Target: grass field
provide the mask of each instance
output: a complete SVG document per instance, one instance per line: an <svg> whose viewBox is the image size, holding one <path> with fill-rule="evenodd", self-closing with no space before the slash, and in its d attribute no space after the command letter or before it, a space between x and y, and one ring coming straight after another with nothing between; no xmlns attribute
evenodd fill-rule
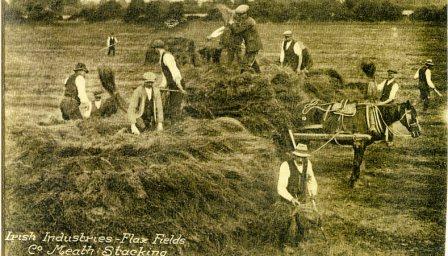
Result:
<svg viewBox="0 0 448 256"><path fill-rule="evenodd" d="M310 236L298 249L299 255L444 255L446 201L446 122L445 99L436 99L428 113L419 116L424 135L416 139L405 137L397 138L393 147L377 144L370 146L366 153L366 172L362 174L360 184L352 190L346 185L351 171L352 153L351 149L332 146L326 147L314 155L312 159L320 189L318 199L322 211L328 242L324 241L317 229L311 231ZM21 150L13 141L13 131L19 127L33 124L56 117L61 119L58 107L63 90L63 81L77 62L84 62L91 71L87 77L89 93L101 87L96 71L97 67L104 64L110 65L116 74L116 81L125 98L129 97L133 88L141 83L140 76L149 68L143 65L146 48L151 40L160 36L177 35L195 39L199 45L204 44L206 36L221 24L196 22L174 30L156 31L148 27L116 23L80 24L67 24L55 26L7 25L5 29L5 41L4 78L6 182L15 171L12 166ZM283 30L291 29L311 50L316 68L335 68L348 81L358 81L364 79L358 65L363 57L373 58L377 66L377 76L384 79L388 68L399 70L398 81L400 88L399 100L411 99L414 103L418 103L418 93L413 75L425 59L432 58L436 65L433 71L433 79L440 90L446 91L446 27L424 24L396 23L302 23L298 24L260 24L259 28L264 46L261 56L273 60L277 58ZM232 240L210 251L196 250L185 255L197 254L210 255L282 255L279 249L267 243L250 245L247 241ZM119 41L117 54L114 58L106 56L105 41L110 31L114 31ZM6 220L14 219L7 214L13 211L14 204L7 202ZM4 229L21 226L19 221L13 225L7 222ZM7 193L6 201L15 201ZM274 159L271 164L275 167L279 159ZM12 184L6 183L6 188L10 190ZM278 170L259 170L270 173ZM267 183L274 186L275 179ZM22 228L28 227L25 220ZM241 158L242 167L246 161Z"/></svg>

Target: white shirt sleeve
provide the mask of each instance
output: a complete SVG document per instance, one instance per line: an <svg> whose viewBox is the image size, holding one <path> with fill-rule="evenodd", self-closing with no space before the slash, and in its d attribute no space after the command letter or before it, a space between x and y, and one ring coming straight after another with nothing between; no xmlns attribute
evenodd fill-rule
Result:
<svg viewBox="0 0 448 256"><path fill-rule="evenodd" d="M173 79L179 88L180 86L181 88L181 80L182 78L179 70L177 66L173 55L169 54L165 54L163 60L164 64L167 66L171 73L173 77Z"/></svg>
<svg viewBox="0 0 448 256"><path fill-rule="evenodd" d="M75 82L78 92L78 96L81 102L81 103L85 103L90 102L90 101L87 96L85 86L86 88L86 82L84 77L80 75L76 78Z"/></svg>
<svg viewBox="0 0 448 256"><path fill-rule="evenodd" d="M288 180L290 176L290 171L288 163L286 161L282 163L280 167L279 176L277 186L277 190L278 194L287 200L290 201L294 198L293 197L287 190L288 182Z"/></svg>
<svg viewBox="0 0 448 256"><path fill-rule="evenodd" d="M377 91L382 91L384 87L387 80L382 81L381 83L377 84Z"/></svg>
<svg viewBox="0 0 448 256"><path fill-rule="evenodd" d="M300 55L302 54L302 48L300 44L298 43L300 42L296 42L294 45L293 49L295 54L299 56Z"/></svg>
<svg viewBox="0 0 448 256"><path fill-rule="evenodd" d="M435 86L432 81L431 76L431 71L432 70L428 69L425 71L426 81L427 83L430 88L435 88Z"/></svg>
<svg viewBox="0 0 448 256"><path fill-rule="evenodd" d="M420 78L419 77L419 73L420 69L419 70L418 69L416 73L415 73L413 78L416 79Z"/></svg>
<svg viewBox="0 0 448 256"><path fill-rule="evenodd" d="M280 58L280 63L282 63L283 65L285 55L283 47L284 43L284 40L281 45Z"/></svg>
<svg viewBox="0 0 448 256"><path fill-rule="evenodd" d="M311 162L312 161L308 160L307 175L307 188L309 196L314 197L317 195L318 187L316 179L314 175L314 174Z"/></svg>
<svg viewBox="0 0 448 256"><path fill-rule="evenodd" d="M107 40L106 44L108 48L110 45L110 37L108 37Z"/></svg>
<svg viewBox="0 0 448 256"><path fill-rule="evenodd" d="M396 83L395 82L391 90L389 98L390 100L394 100L396 97L396 93L398 92L399 88L398 84Z"/></svg>

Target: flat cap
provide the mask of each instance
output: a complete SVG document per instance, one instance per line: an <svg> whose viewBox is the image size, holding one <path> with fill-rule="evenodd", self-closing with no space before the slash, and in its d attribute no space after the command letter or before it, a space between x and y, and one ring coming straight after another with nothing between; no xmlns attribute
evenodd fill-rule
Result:
<svg viewBox="0 0 448 256"><path fill-rule="evenodd" d="M165 44L164 43L162 40L158 39L157 39L153 41L151 45L153 48L163 48Z"/></svg>
<svg viewBox="0 0 448 256"><path fill-rule="evenodd" d="M143 74L143 79L146 81L152 82L156 81L157 75L155 73L151 72L147 72Z"/></svg>
<svg viewBox="0 0 448 256"><path fill-rule="evenodd" d="M235 9L235 13L238 14L242 14L246 13L249 9L249 6L247 5L240 5Z"/></svg>
<svg viewBox="0 0 448 256"><path fill-rule="evenodd" d="M288 30L284 32L283 35L286 36L291 36L292 35L292 31Z"/></svg>
<svg viewBox="0 0 448 256"><path fill-rule="evenodd" d="M86 72L87 74L89 71L84 63L77 63L74 69L74 71L77 71L82 70Z"/></svg>
<svg viewBox="0 0 448 256"><path fill-rule="evenodd" d="M434 64L432 60L433 59L428 59L427 61L426 59L425 65L433 66Z"/></svg>

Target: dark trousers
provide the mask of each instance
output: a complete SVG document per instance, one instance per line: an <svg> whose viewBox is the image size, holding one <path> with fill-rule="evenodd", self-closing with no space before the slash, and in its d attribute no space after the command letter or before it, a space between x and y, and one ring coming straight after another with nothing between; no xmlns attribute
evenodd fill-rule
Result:
<svg viewBox="0 0 448 256"><path fill-rule="evenodd" d="M64 97L61 102L60 104L60 108L62 115L63 119L66 120L82 119L82 117L81 113L79 109L80 104L76 99L68 97Z"/></svg>
<svg viewBox="0 0 448 256"><path fill-rule="evenodd" d="M227 49L227 64L230 65L236 60L237 63L239 63L241 62L240 55L239 56L240 49Z"/></svg>
<svg viewBox="0 0 448 256"><path fill-rule="evenodd" d="M258 51L253 51L255 52L246 52L244 57L243 66L241 70L241 74L242 73L246 71L254 70L256 73L260 73L261 72L258 64L256 60L256 57L258 53Z"/></svg>
<svg viewBox="0 0 448 256"><path fill-rule="evenodd" d="M111 55L115 56L115 46L110 46L108 49L108 55L113 54Z"/></svg>
<svg viewBox="0 0 448 256"><path fill-rule="evenodd" d="M181 92L169 92L169 94L165 104L164 109L166 109L165 115L166 119L170 120L172 122L170 123L175 123L181 119L182 111L182 107L184 96Z"/></svg>
<svg viewBox="0 0 448 256"><path fill-rule="evenodd" d="M429 88L419 87L420 94L420 98L423 103L423 111L426 111L429 107L429 97L430 93Z"/></svg>

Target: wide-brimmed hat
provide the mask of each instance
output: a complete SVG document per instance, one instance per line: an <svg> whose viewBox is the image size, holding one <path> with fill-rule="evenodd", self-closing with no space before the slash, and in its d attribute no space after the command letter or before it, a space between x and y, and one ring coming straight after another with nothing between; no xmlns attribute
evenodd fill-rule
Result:
<svg viewBox="0 0 448 256"><path fill-rule="evenodd" d="M426 59L425 65L432 66L435 64L433 63L432 59L428 59L427 61Z"/></svg>
<svg viewBox="0 0 448 256"><path fill-rule="evenodd" d="M244 5L240 5L235 9L235 13L238 14L242 14L247 13L248 9L249 11L249 7L250 6L246 5L242 4Z"/></svg>
<svg viewBox="0 0 448 256"><path fill-rule="evenodd" d="M398 72L396 70L390 69L386 71L388 72L386 73L391 74L397 74Z"/></svg>
<svg viewBox="0 0 448 256"><path fill-rule="evenodd" d="M74 71L77 71L82 70L86 72L87 74L89 71L84 63L77 63L74 69Z"/></svg>
<svg viewBox="0 0 448 256"><path fill-rule="evenodd" d="M158 39L157 39L153 41L151 45L153 48L163 48L165 44L164 43L162 40Z"/></svg>
<svg viewBox="0 0 448 256"><path fill-rule="evenodd" d="M292 36L292 31L288 30L284 32L283 35L286 36Z"/></svg>
<svg viewBox="0 0 448 256"><path fill-rule="evenodd" d="M143 79L146 81L151 82L155 82L157 78L157 75L155 73L151 72L147 72L143 74Z"/></svg>
<svg viewBox="0 0 448 256"><path fill-rule="evenodd" d="M308 149L307 145L298 143L294 151L292 153L293 155L301 157L310 157L310 154L308 153Z"/></svg>

